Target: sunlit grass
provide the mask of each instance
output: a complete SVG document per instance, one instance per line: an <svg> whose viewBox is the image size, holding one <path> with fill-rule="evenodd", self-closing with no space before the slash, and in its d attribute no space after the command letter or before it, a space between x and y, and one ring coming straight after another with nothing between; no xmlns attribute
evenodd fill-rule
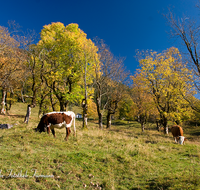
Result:
<svg viewBox="0 0 200 190"><path fill-rule="evenodd" d="M37 125L39 121L37 108L33 108L29 124L28 125L23 123L26 112L26 105L22 104L15 104L10 111L8 116L0 116L0 123L6 123L15 124L13 128L1 130L0 141L0 168L2 177L0 179L0 189L96 189L196 189L200 188L200 165L199 140L196 136L192 135L192 131L187 128L185 136L189 137L189 141L183 146L174 143L171 134L165 135L153 129L141 132L140 125L136 122L119 121L114 123L110 130L99 130L97 123L89 121L88 130L81 130L82 121L76 119L77 133L77 137L73 137L73 129L68 141L64 141L65 135L65 129L60 130L56 130L56 138L51 134L41 133L37 133L33 130ZM22 177L14 178L21 172L23 176L26 172L28 177ZM41 175L44 177L33 177L35 171L37 175ZM199 130L193 128L195 135ZM12 171L13 177L8 177Z"/></svg>

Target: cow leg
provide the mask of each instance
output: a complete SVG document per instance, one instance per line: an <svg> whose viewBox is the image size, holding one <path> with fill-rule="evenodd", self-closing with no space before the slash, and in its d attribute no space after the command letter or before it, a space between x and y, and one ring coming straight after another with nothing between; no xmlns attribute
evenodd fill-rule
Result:
<svg viewBox="0 0 200 190"><path fill-rule="evenodd" d="M65 140L67 141L69 136L71 132L70 128L68 127L66 127L66 136Z"/></svg>
<svg viewBox="0 0 200 190"><path fill-rule="evenodd" d="M47 133L50 134L50 126L47 126Z"/></svg>
<svg viewBox="0 0 200 190"><path fill-rule="evenodd" d="M175 143L178 143L178 137L174 137L175 141Z"/></svg>
<svg viewBox="0 0 200 190"><path fill-rule="evenodd" d="M55 134L55 130L53 129L51 129L53 136L56 137Z"/></svg>

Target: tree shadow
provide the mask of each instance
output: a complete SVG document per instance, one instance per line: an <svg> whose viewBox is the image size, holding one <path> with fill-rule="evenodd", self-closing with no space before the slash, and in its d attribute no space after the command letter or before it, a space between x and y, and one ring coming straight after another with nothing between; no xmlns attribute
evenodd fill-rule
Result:
<svg viewBox="0 0 200 190"><path fill-rule="evenodd" d="M194 136L199 136L200 135L200 131L196 131L196 132L189 133Z"/></svg>
<svg viewBox="0 0 200 190"><path fill-rule="evenodd" d="M6 115L12 118L25 118L25 115Z"/></svg>

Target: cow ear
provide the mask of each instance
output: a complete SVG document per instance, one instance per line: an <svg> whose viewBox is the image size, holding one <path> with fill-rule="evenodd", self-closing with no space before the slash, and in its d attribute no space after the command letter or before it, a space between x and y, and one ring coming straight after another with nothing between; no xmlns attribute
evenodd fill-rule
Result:
<svg viewBox="0 0 200 190"><path fill-rule="evenodd" d="M177 141L181 140L180 139L180 137L177 137Z"/></svg>
<svg viewBox="0 0 200 190"><path fill-rule="evenodd" d="M184 138L184 141L187 141L187 138Z"/></svg>

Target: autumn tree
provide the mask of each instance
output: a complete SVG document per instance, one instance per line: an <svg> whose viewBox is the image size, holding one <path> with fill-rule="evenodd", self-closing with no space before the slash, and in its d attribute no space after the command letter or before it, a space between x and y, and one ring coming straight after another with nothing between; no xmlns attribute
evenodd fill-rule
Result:
<svg viewBox="0 0 200 190"><path fill-rule="evenodd" d="M148 87L143 76L142 72L139 69L138 71L134 76L130 76L133 81L133 85L131 90L130 95L131 96L136 108L136 113L138 122L142 125L141 126L142 132L144 132L145 126L145 124L149 117L154 114L155 115L157 114L157 110L154 102L152 97L148 92Z"/></svg>
<svg viewBox="0 0 200 190"><path fill-rule="evenodd" d="M117 58L113 57L112 60L106 70L105 73L107 72L107 76L105 77L108 77L107 82L106 89L107 87L106 101L105 108L107 111L107 117L106 115L107 121L107 127L105 128L110 128L111 126L111 116L115 114L118 108L119 104L119 102L126 96L124 96L128 88L129 78L129 73L126 69L123 64L124 59L122 58Z"/></svg>
<svg viewBox="0 0 200 190"><path fill-rule="evenodd" d="M46 86L44 82L43 75L45 68L44 69L43 58L43 49L39 48L41 47L34 44L30 44L26 51L27 58L27 62L26 65L28 74L29 74L27 78L26 77L25 86L27 89L27 86L29 90L26 90L25 94L23 96L27 98L31 99L31 103L27 106L27 111L24 122L28 123L29 118L31 110L31 108L34 108L38 102L39 106L39 115L42 114L42 107L44 103L45 99L45 98L50 97L50 91Z"/></svg>
<svg viewBox="0 0 200 190"><path fill-rule="evenodd" d="M83 80L84 98L82 99L82 103L81 103L83 111L83 123L82 127L83 129L87 129L88 110L88 105L89 107L88 101L90 102L92 101L90 101L93 96L94 89L92 83L93 85L93 77L95 73L95 69L94 65L98 62L98 56L97 52L98 50L94 43L90 40L85 37L84 38L80 38L80 42L82 55L79 56L82 57L82 66Z"/></svg>
<svg viewBox="0 0 200 190"><path fill-rule="evenodd" d="M192 87L191 83L192 81L192 77L191 73L182 62L180 53L177 48L173 47L159 54L156 52L150 52L148 56L147 54L144 59L139 60L141 68L141 74L145 80L146 85L149 87L148 91L151 95L154 101L160 116L160 121L164 127L165 134L168 130L167 126L169 119L177 123L181 122L183 115L187 116L187 110L189 106L187 101L183 97L192 92Z"/></svg>
<svg viewBox="0 0 200 190"><path fill-rule="evenodd" d="M34 108L37 103L39 106L39 111L38 115L44 114L45 113L51 110L56 111L60 109L56 109L56 106L57 102L55 96L50 88L46 85L44 77L46 71L45 64L45 58L44 49L42 49L40 45L31 44L27 50L27 62L26 67L27 65L27 71L29 74L25 82L25 93L23 96L32 100L29 106L27 107Z"/></svg>
<svg viewBox="0 0 200 190"><path fill-rule="evenodd" d="M119 103L115 101L115 100L111 98L112 92L111 94L112 89L114 93L114 88L110 88L112 87L112 85L116 87L117 85L115 84L120 84L119 80L114 81L115 78L117 74L116 70L120 68L119 66L120 64L116 60L103 40L97 39L95 39L95 43L98 48L98 54L99 58L97 62L96 60L94 67L95 67L94 83L95 91L94 95L97 108L97 110L99 121L99 128L103 130L103 115L106 110L106 107L111 110L115 110L117 107L115 106ZM109 95L110 92L110 97ZM113 98L115 97L114 95Z"/></svg>
<svg viewBox="0 0 200 190"><path fill-rule="evenodd" d="M96 105L93 99L91 97L88 101L88 117L90 117L94 119L98 118L97 110Z"/></svg>
<svg viewBox="0 0 200 190"><path fill-rule="evenodd" d="M103 103L103 100L105 96L107 93L107 86L109 78L109 74L107 71L107 69L109 66L111 64L113 55L112 55L107 46L104 42L103 40L95 39L95 44L98 48L98 53L99 59L95 61L95 65L94 66L95 70L94 81L95 92L94 93L95 101L97 109L99 124L99 128L102 129L103 129L103 116L105 109L106 102L104 101Z"/></svg>
<svg viewBox="0 0 200 190"><path fill-rule="evenodd" d="M107 128L110 128L111 122L111 115L115 113L118 107L118 104L122 98L125 87L125 82L127 79L128 73L129 72L125 71L125 68L123 64L124 59L122 58L116 58L110 51L108 47L104 42L103 40L96 38L95 43L98 48L98 61L95 61L95 65L94 66L95 70L94 81L95 92L94 94L97 110L99 122L99 128L103 130L103 115L106 110L107 112Z"/></svg>
<svg viewBox="0 0 200 190"><path fill-rule="evenodd" d="M86 68L82 66L85 65L84 55L89 54L89 49L85 48L83 51L83 43L87 41L86 38L86 34L79 28L77 24L70 24L65 27L62 23L57 22L44 26L44 27L41 33L41 39L38 44L43 51L43 62L45 70L43 77L45 81L47 86L52 89L53 93L59 101L61 111L65 111L69 102L73 102L84 99L82 94L83 86L82 76L83 72L82 68Z"/></svg>
<svg viewBox="0 0 200 190"><path fill-rule="evenodd" d="M36 106L36 97L38 89L42 88L41 87L40 76L41 75L40 72L42 71L42 67L40 63L39 62L39 55L40 51L36 45L30 45L28 50L27 53L27 72L29 73L29 77L27 78L26 85L28 85L30 87L32 96L28 96L28 94L26 94L26 97L31 98L31 106L34 107Z"/></svg>
<svg viewBox="0 0 200 190"><path fill-rule="evenodd" d="M8 28L0 26L0 85L2 88L3 93L1 114L2 113L6 114L5 113L6 109L5 108L5 100L7 91L10 91L12 94L14 91L14 89L20 88L21 84L24 79L25 73L24 65L25 59L24 52L20 47L22 42L18 36L10 33Z"/></svg>

